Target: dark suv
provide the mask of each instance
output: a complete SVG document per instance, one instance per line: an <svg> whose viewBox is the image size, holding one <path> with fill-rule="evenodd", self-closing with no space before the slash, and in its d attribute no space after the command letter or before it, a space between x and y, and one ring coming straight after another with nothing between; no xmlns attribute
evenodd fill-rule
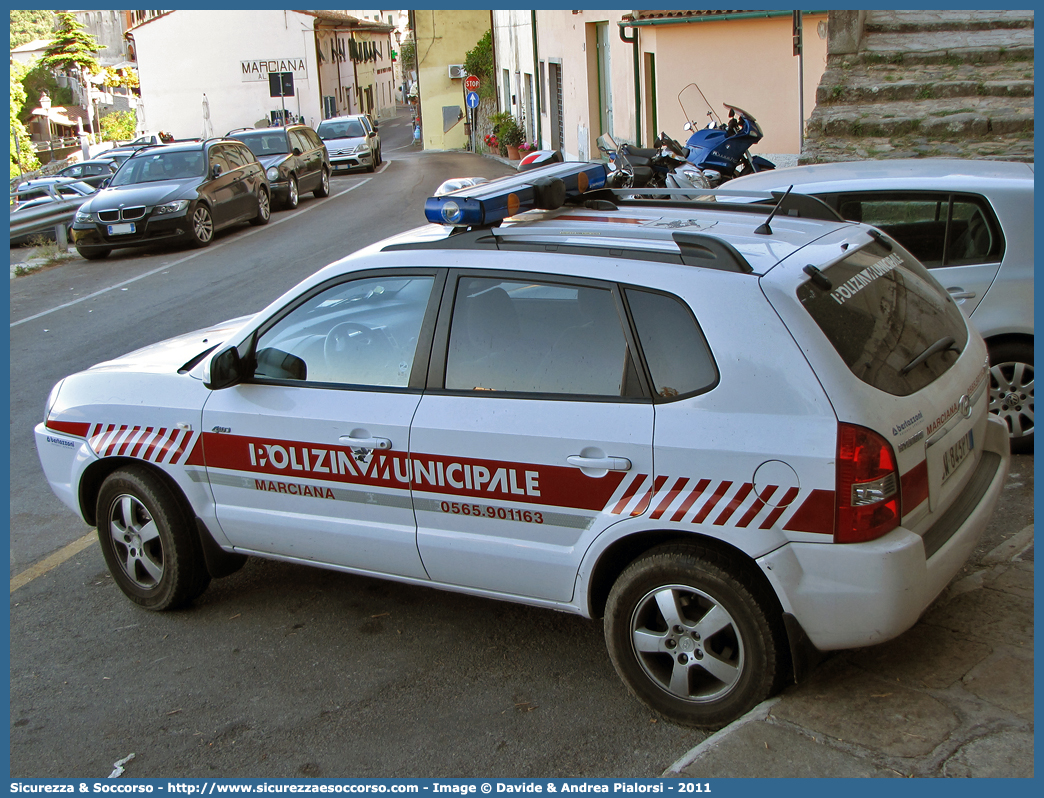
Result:
<svg viewBox="0 0 1044 798"><path fill-rule="evenodd" d="M216 231L242 221L265 225L270 219L270 187L263 168L250 150L240 142L226 139L209 139L201 142L157 146L141 149L128 159L106 187L77 210L73 227L73 238L78 252L87 259L105 258L114 248L181 240L200 248L210 243Z"/></svg>
<svg viewBox="0 0 1044 798"><path fill-rule="evenodd" d="M329 156L325 145L311 128L303 125L257 129L248 128L231 131L226 137L241 141L248 146L265 169L271 188L273 201L284 207L292 209L298 205L300 193L310 191L318 198L327 197L331 191L329 181L331 170Z"/></svg>

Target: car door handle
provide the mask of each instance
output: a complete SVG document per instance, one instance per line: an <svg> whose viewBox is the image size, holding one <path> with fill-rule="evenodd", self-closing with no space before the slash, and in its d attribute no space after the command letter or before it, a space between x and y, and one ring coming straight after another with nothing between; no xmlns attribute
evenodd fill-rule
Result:
<svg viewBox="0 0 1044 798"><path fill-rule="evenodd" d="M961 288L955 287L946 289L953 299L971 299L977 296L975 292L966 291Z"/></svg>
<svg viewBox="0 0 1044 798"><path fill-rule="evenodd" d="M357 448L386 450L391 449L392 443L389 439L377 437L353 437L349 435L339 436L339 442L348 446Z"/></svg>
<svg viewBox="0 0 1044 798"><path fill-rule="evenodd" d="M632 465L629 459L618 457L613 457L609 456L600 458L593 458L576 455L566 457L567 463L575 467L596 470L604 469L615 471L629 471Z"/></svg>

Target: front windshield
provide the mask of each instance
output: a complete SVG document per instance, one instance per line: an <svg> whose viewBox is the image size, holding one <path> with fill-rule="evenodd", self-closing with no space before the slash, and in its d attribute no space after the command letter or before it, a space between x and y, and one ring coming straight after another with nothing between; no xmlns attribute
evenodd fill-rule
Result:
<svg viewBox="0 0 1044 798"><path fill-rule="evenodd" d="M206 172L206 161L204 153L200 151L171 151L163 149L156 149L128 159L111 180L110 186L120 186L198 177L203 177Z"/></svg>
<svg viewBox="0 0 1044 798"><path fill-rule="evenodd" d="M284 131L275 132L239 133L231 137L243 142L259 159L266 156L289 153Z"/></svg>
<svg viewBox="0 0 1044 798"><path fill-rule="evenodd" d="M360 138L366 135L363 127L360 121L352 119L350 120L328 120L320 123L317 132L321 139L326 140L330 140L344 138Z"/></svg>

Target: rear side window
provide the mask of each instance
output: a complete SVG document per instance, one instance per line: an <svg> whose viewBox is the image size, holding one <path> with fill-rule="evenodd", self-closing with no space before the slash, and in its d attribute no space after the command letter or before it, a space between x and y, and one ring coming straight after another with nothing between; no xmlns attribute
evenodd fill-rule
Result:
<svg viewBox="0 0 1044 798"><path fill-rule="evenodd" d="M999 262L1003 255L1003 239L993 211L985 200L975 195L921 192L877 192L837 195L837 208L844 218L876 226L887 233L929 268L948 266Z"/></svg>
<svg viewBox="0 0 1044 798"><path fill-rule="evenodd" d="M688 307L676 297L635 289L626 289L626 295L641 347L650 371L655 392L661 399L670 399L707 390L717 382L718 374L705 339Z"/></svg>
<svg viewBox="0 0 1044 798"><path fill-rule="evenodd" d="M631 349L627 342L615 298L610 290L591 286L468 277L459 281L451 325L445 387L450 390L569 395L593 397L642 397L643 393Z"/></svg>
<svg viewBox="0 0 1044 798"><path fill-rule="evenodd" d="M798 298L853 373L862 381L892 395L903 396L914 393L932 382L952 365L967 342L968 332L964 318L951 298L921 265L875 241L826 269L823 273L830 282L830 288L810 280L798 287ZM922 358L932 348L936 353Z"/></svg>

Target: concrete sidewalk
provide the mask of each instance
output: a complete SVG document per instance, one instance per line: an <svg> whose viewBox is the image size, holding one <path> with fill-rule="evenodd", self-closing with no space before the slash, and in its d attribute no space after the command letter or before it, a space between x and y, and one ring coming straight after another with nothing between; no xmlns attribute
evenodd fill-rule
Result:
<svg viewBox="0 0 1044 798"><path fill-rule="evenodd" d="M805 683L793 686L707 739L670 767L663 776L694 779L772 777L1028 777L1034 776L1033 677L1033 529L1032 524L985 556L971 574L951 584L920 621L903 636L882 645L837 653L819 666Z"/></svg>

